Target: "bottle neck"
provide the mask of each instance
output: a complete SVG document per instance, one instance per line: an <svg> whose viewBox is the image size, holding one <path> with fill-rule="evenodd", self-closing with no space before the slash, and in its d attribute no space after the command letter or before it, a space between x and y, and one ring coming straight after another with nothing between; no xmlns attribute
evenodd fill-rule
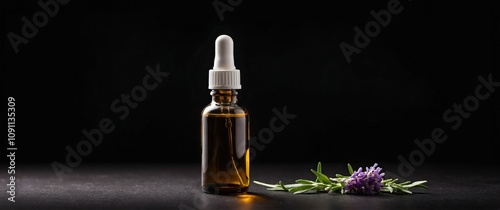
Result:
<svg viewBox="0 0 500 210"><path fill-rule="evenodd" d="M212 95L212 104L219 105L229 106L230 105L235 105L237 102L237 96L238 94L236 90L234 89L214 89L216 90L212 90L210 94Z"/></svg>

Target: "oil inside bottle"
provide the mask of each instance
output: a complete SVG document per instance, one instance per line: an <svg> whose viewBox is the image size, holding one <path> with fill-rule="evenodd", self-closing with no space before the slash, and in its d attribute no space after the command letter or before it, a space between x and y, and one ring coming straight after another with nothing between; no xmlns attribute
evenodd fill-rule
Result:
<svg viewBox="0 0 500 210"><path fill-rule="evenodd" d="M241 113L206 113L202 118L202 129L204 129L202 137L203 145L202 175L203 191L215 194L234 194L243 193L248 190L249 182L249 155L248 114L245 112Z"/></svg>

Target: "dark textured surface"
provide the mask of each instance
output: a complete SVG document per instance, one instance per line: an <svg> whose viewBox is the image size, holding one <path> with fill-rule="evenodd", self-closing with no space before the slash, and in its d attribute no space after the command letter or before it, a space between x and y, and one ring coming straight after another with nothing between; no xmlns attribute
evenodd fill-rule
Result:
<svg viewBox="0 0 500 210"><path fill-rule="evenodd" d="M283 192L266 191L265 187L258 186L252 183L248 194L237 196L225 196L205 194L200 191L199 164L186 165L160 164L113 164L99 165L83 164L72 173L61 179L57 179L49 165L27 166L19 166L17 173L17 191L15 204L8 202L6 193L0 203L0 209L372 209L500 209L500 167L496 165L485 165L481 166L427 163L415 169L417 170L408 178L413 181L427 179L430 190L414 189L414 195L404 195L382 194L374 196L363 196L332 194L313 194L295 195ZM315 167L315 163L285 164L262 164L254 163L251 170L251 179L271 183L281 180L288 183L298 178L314 179L310 169ZM344 163L323 163L324 172L332 177L334 173L348 174ZM380 164L384 171L397 174L397 164ZM8 182L3 175L2 183ZM352 164L357 166L362 164Z"/></svg>

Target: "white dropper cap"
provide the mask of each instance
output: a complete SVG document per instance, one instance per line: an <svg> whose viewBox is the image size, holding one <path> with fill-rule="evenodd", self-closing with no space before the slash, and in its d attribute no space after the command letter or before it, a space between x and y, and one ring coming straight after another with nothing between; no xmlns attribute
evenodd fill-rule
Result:
<svg viewBox="0 0 500 210"><path fill-rule="evenodd" d="M219 35L215 42L215 53L214 64L213 68L209 72L209 89L241 89L240 80L240 71L234 66L233 45L233 41L231 37L227 35Z"/></svg>

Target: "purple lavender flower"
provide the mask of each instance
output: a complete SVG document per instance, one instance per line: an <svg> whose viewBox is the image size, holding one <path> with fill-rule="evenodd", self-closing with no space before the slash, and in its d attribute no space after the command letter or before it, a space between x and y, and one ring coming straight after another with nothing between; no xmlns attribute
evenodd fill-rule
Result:
<svg viewBox="0 0 500 210"><path fill-rule="evenodd" d="M348 178L345 180L345 184L344 189L346 193L359 194L366 195L379 194L382 186L382 182L383 178L382 178L386 173L380 173L383 168L377 167L378 163L376 163L369 168L367 166L364 172L361 167L356 171Z"/></svg>

